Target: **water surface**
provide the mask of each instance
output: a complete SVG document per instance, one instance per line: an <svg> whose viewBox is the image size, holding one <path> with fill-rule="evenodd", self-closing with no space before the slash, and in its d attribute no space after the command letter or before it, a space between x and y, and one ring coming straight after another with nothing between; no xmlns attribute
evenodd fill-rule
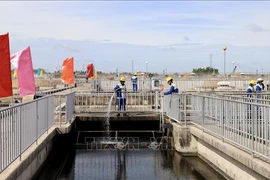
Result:
<svg viewBox="0 0 270 180"><path fill-rule="evenodd" d="M82 180L157 180L174 180L178 179L185 180L218 179L225 179L219 175L211 168L201 160L199 158L195 157L190 158L193 162L193 166L188 162L189 158L183 158L179 153L172 151L164 151L148 149L132 150L76 150L61 161L61 163L49 162L48 164L36 179L58 179L65 180L69 179ZM197 169L203 172L201 174L195 169ZM199 168L195 167L199 164ZM55 157L53 161L56 161Z"/></svg>

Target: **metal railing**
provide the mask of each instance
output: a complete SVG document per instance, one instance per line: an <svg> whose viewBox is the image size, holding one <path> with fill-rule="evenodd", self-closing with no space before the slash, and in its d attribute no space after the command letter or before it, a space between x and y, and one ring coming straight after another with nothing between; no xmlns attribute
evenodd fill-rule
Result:
<svg viewBox="0 0 270 180"><path fill-rule="evenodd" d="M269 148L269 136L270 106L262 104L249 102L245 102L236 100L231 100L223 98L195 95L191 95L192 111L196 113L192 118L192 122L202 127L203 129L218 135L223 139L236 144L239 146L243 147L249 151L253 154L257 154L264 157L270 159Z"/></svg>
<svg viewBox="0 0 270 180"><path fill-rule="evenodd" d="M174 79L174 82L181 92L194 91L211 91L217 88L217 83L221 81L223 81L219 79L209 80L184 80ZM78 88L79 87L77 91L112 91L114 87L118 84L119 84L119 80L89 80L86 84L85 80L77 80L78 84ZM249 80L235 80L229 79L228 82L230 83L230 87L233 88L229 91L245 91L249 84ZM142 79L141 76L138 80L138 90L141 91L150 91L151 89L151 82L150 78L146 78ZM127 79L125 84L128 91L132 91L132 84L131 80ZM166 84L165 78L162 78L162 83L166 86L164 87L169 89L170 88ZM269 84L270 82L270 81L266 80L265 79L265 84Z"/></svg>
<svg viewBox="0 0 270 180"><path fill-rule="evenodd" d="M223 98L231 100L235 100L247 102L259 103L260 104L270 105L270 93L266 92L262 93L249 93L243 92L233 93L229 92L225 93L210 93L202 92L198 94L212 97L216 97Z"/></svg>
<svg viewBox="0 0 270 180"><path fill-rule="evenodd" d="M111 112L117 112L118 110L118 101L116 95L116 93L112 92L76 92L75 99L75 104L76 108L75 111L76 113L101 112L107 112L110 102L110 100L112 100L111 105ZM161 105L160 98L158 95L158 92L127 92L126 95L126 112L133 112L144 111L142 112L151 111L157 111L158 107Z"/></svg>
<svg viewBox="0 0 270 180"><path fill-rule="evenodd" d="M6 108L0 110L0 166L0 172L7 168L13 161L19 157L21 158L22 153L25 151L34 143L38 144L38 140L40 136L44 134L54 123L54 96L46 96L46 97L34 100L34 101L16 105Z"/></svg>
<svg viewBox="0 0 270 180"><path fill-rule="evenodd" d="M71 93L67 95L66 96L66 111L65 118L66 122L70 121L73 117L74 119L75 109L75 92Z"/></svg>
<svg viewBox="0 0 270 180"><path fill-rule="evenodd" d="M59 95L55 95L55 117L56 115L55 122L57 125L58 123L61 128L61 124L65 124L71 120L74 119L75 109L75 92L71 92L71 93Z"/></svg>
<svg viewBox="0 0 270 180"><path fill-rule="evenodd" d="M187 111L189 115L190 122L194 124L203 130L220 138L224 141L234 144L238 147L241 147L249 152L253 155L257 155L266 158L270 161L270 105L249 101L244 101L237 99L230 99L227 97L204 95L197 93L199 94L175 94L172 96L164 96L164 104L168 103L169 104L164 106L164 111L168 117L170 117L176 121L187 122ZM180 108L178 103L175 103L172 107L171 105L175 99L180 99ZM185 119L182 119L177 115L182 113L185 115ZM174 112L178 110L178 114ZM182 106L181 103L185 103ZM168 109L166 109L167 105Z"/></svg>

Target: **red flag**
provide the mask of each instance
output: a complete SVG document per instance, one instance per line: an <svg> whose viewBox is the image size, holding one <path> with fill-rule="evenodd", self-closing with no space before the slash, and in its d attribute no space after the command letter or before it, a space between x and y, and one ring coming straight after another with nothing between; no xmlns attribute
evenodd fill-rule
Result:
<svg viewBox="0 0 270 180"><path fill-rule="evenodd" d="M68 58L63 61L62 68L62 82L66 84L74 84L74 58L72 57L70 58Z"/></svg>
<svg viewBox="0 0 270 180"><path fill-rule="evenodd" d="M87 77L90 78L94 76L94 67L92 62L91 64L87 65L87 71L88 69Z"/></svg>
<svg viewBox="0 0 270 180"><path fill-rule="evenodd" d="M8 32L7 34L1 35L0 36L0 76L0 97L6 97L11 96L13 95L12 88L12 81L11 72L10 55L9 36Z"/></svg>

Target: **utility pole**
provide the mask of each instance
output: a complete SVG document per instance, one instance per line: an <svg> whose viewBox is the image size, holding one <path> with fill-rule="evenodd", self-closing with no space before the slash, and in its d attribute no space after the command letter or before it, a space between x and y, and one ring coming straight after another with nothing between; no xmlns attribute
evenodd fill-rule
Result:
<svg viewBox="0 0 270 180"><path fill-rule="evenodd" d="M224 53L224 76L226 76L226 53L227 47L225 46L223 47Z"/></svg>

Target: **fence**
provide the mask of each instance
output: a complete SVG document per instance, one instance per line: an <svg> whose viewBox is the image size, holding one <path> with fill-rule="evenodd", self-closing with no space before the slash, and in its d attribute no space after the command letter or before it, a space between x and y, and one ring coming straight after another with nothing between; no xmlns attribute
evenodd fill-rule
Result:
<svg viewBox="0 0 270 180"><path fill-rule="evenodd" d="M186 124L187 119L182 119L179 116L180 111L185 112L185 117L188 110L190 115L189 117L191 122L199 127L208 132L219 137L225 141L235 144L245 149L254 155L258 155L265 158L270 159L270 125L270 105L249 101L233 100L226 97L197 94L181 94L164 97L164 103L168 103L169 100L173 106L168 105L168 109L166 111L166 105L164 105L166 115L177 121L185 122ZM182 108L178 108L180 103L185 103ZM174 99L178 101L174 104L173 104Z"/></svg>
<svg viewBox="0 0 270 180"><path fill-rule="evenodd" d="M0 172L1 172L10 165L13 161L19 157L21 158L22 153L28 149L34 142L38 143L39 137L47 131L54 123L54 96L48 96L26 103L13 106L0 110L0 166Z"/></svg>
<svg viewBox="0 0 270 180"><path fill-rule="evenodd" d="M55 107L56 105L55 111L55 115L58 116L58 120L56 117L56 123L59 123L60 128L61 126L61 124L66 123L73 119L74 118L75 108L75 92L71 92L73 93L59 95L55 95Z"/></svg>
<svg viewBox="0 0 270 180"><path fill-rule="evenodd" d="M104 112L108 110L109 105L111 105L111 112L115 112L118 111L118 103L116 95L114 92L76 92L75 99L76 113L100 112ZM158 96L158 92L127 92L126 95L126 111L129 112L133 112L144 111L142 112L151 111L157 111L158 107L160 107L161 102L160 101L160 97Z"/></svg>
<svg viewBox="0 0 270 180"><path fill-rule="evenodd" d="M215 79L217 80L174 80L174 82L181 92L192 91L212 91L218 87L218 82L222 81L219 79ZM90 80L86 83L85 81L81 81L77 80L79 88L80 87L81 87L79 91L104 91L109 92L113 90L113 88L120 82L117 80ZM231 91L246 91L247 88L249 84L249 80L233 80L229 79L228 81L230 85ZM151 82L149 78L145 78L143 81L141 78L138 81L138 90L141 91L150 91L151 89ZM128 91L132 91L132 81L127 79L126 83L126 87ZM169 86L165 85L167 84L165 80L162 80L162 84L164 84L166 89L167 87L169 90ZM266 80L265 81L265 85L269 84L270 82L270 81Z"/></svg>
<svg viewBox="0 0 270 180"><path fill-rule="evenodd" d="M269 92L259 93L251 93L241 92L235 93L230 92L214 93L201 92L198 94L214 97L218 97L227 99L231 100L235 100L247 102L259 103L261 104L270 105L270 94Z"/></svg>

